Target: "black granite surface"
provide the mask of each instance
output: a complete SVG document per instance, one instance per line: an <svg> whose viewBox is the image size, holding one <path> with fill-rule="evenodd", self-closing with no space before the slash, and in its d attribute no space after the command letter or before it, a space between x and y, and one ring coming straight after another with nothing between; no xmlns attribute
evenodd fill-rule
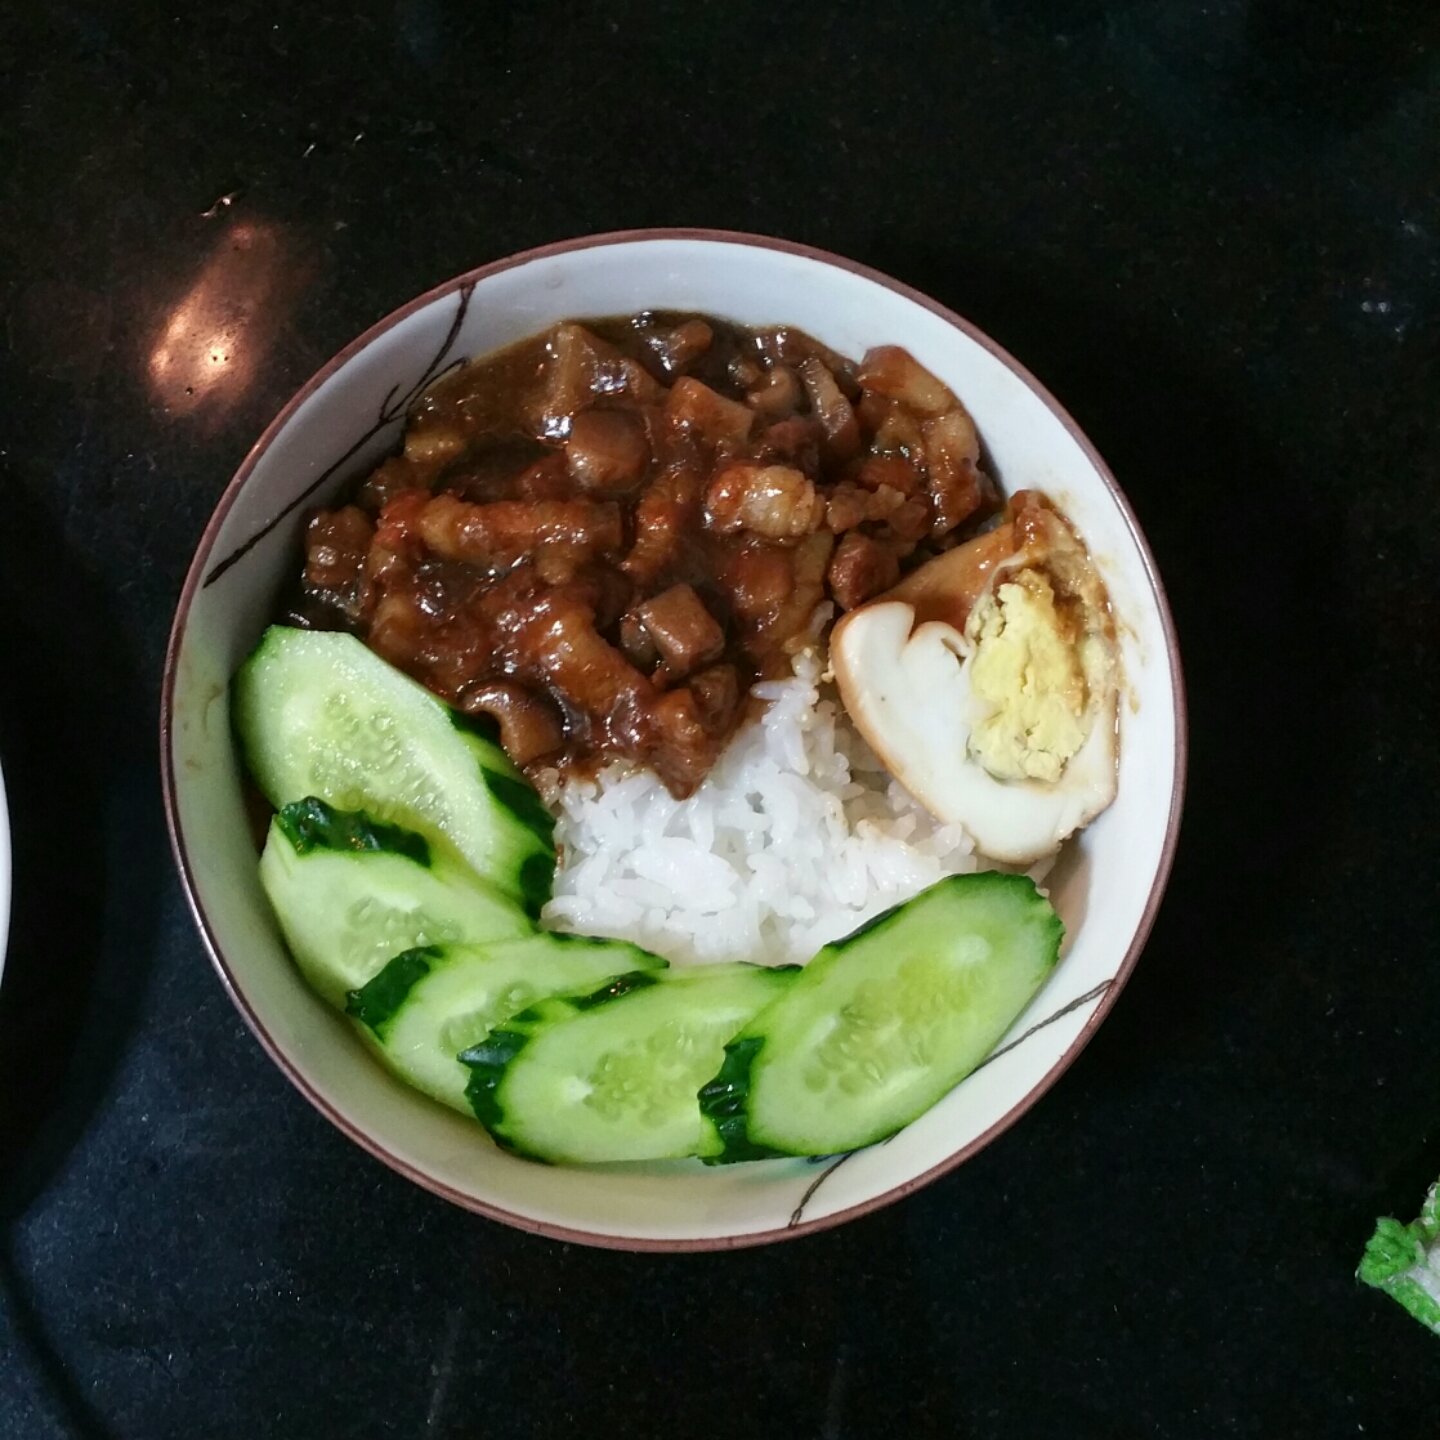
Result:
<svg viewBox="0 0 1440 1440"><path fill-rule="evenodd" d="M1440 1342L1351 1278L1376 1213L1412 1213L1440 1168L1440 956L1436 866L1440 477L1440 16L1433 3L1034 0L845 6L613 2L603 7L436 0L159 5L56 0L5 5L0 28L0 745L17 836L15 913L0 1009L0 1436L652 1436L1422 1436L1440 1432ZM520 1235L449 1208L366 1158L306 1106L252 1041L209 970L172 873L159 801L155 733L162 646L187 559L221 487L271 414L330 353L388 310L456 271L561 236L647 224L718 225L810 241L885 269L970 316L1026 361L1069 405L1128 488L1169 584L1192 688L1192 797L1172 889L1143 963L1095 1042L1033 1114L959 1171L885 1213L798 1243L728 1256L644 1257L586 1251ZM232 359L222 379L166 332L202 279Z"/></svg>

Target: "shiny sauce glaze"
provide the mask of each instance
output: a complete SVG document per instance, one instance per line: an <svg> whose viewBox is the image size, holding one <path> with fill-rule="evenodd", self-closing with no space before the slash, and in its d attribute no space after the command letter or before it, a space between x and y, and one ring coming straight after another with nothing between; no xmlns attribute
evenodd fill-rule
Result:
<svg viewBox="0 0 1440 1440"><path fill-rule="evenodd" d="M443 376L411 409L401 450L362 480L347 503L309 518L300 591L286 617L293 623L354 630L378 653L466 713L491 717L512 760L530 772L587 773L616 758L651 768L678 798L694 791L746 714L748 689L759 678L789 673L790 656L814 634L818 606L852 609L972 532L997 506L970 417L953 393L898 346L874 347L856 364L793 328L745 329L709 316L651 313L565 323Z"/></svg>

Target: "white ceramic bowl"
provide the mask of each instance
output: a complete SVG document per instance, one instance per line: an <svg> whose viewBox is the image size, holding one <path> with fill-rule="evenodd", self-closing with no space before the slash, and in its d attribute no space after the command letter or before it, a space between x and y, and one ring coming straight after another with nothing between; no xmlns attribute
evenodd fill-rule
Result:
<svg viewBox="0 0 1440 1440"><path fill-rule="evenodd" d="M909 288L843 259L779 241L717 232L649 231L584 238L529 252L462 275L396 311L330 361L287 405L240 467L208 524L182 593L170 645L162 709L163 772L175 853L196 918L222 979L256 1036L304 1095L337 1126L396 1170L454 1202L517 1226L573 1241L625 1248L723 1248L764 1242L826 1227L901 1197L964 1160L1021 1116L1059 1076L1098 1026L1137 959L1161 898L1176 840L1183 791L1185 739L1182 685L1173 629L1152 557L1117 483L1071 419L1027 371L971 325ZM714 1169L693 1163L591 1170L543 1167L499 1152L477 1127L390 1079L339 1018L310 993L286 954L260 887L227 710L229 679L265 626L282 579L297 568L302 518L396 446L406 406L446 364L503 346L564 318L651 309L708 311L744 323L792 323L852 357L876 343L901 343L954 389L973 413L1003 487L1047 490L1079 525L1106 578L1119 623L1127 684L1118 799L1058 866L1051 893L1072 937L1062 963L990 1061L892 1141L838 1161L777 1160Z"/></svg>

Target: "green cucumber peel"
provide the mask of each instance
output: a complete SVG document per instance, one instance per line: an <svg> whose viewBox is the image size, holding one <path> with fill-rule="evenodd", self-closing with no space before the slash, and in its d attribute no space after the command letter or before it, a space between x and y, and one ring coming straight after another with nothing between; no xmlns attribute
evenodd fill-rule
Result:
<svg viewBox="0 0 1440 1440"><path fill-rule="evenodd" d="M544 1161L544 1157L532 1156L499 1131L505 1119L497 1092L507 1069L531 1039L531 1027L562 1013L582 1013L657 983L654 973L641 970L623 974L593 992L574 996L551 996L514 1015L456 1058L472 1070L465 1094L477 1119L503 1148L517 1154ZM584 939L556 934L554 939ZM657 968L667 968L662 960Z"/></svg>
<svg viewBox="0 0 1440 1440"><path fill-rule="evenodd" d="M413 948L396 955L364 986L348 993L345 1012L367 1026L382 1041L388 1024L418 981L430 973L433 962L441 958L442 952L437 945Z"/></svg>
<svg viewBox="0 0 1440 1440"><path fill-rule="evenodd" d="M491 1032L478 1044L461 1053L458 1058L472 1070L466 1086L466 1097L476 1117L501 1147L514 1153L523 1153L500 1132L505 1117L497 1099L498 1088L510 1064L529 1042L528 1033L502 1028Z"/></svg>
<svg viewBox="0 0 1440 1440"><path fill-rule="evenodd" d="M698 1092L699 1107L703 1118L711 1123L720 1139L723 1148L719 1153L702 1157L705 1164L716 1165L776 1157L783 1152L750 1141L746 1126L746 1105L753 1063L766 1042L764 1035L754 1035L732 1041L725 1046L725 1058L718 1074Z"/></svg>
<svg viewBox="0 0 1440 1440"><path fill-rule="evenodd" d="M483 783L494 798L540 838L548 842L553 833L555 822L540 800L537 792L518 769L503 770L482 760L479 766ZM490 745L501 749L500 758L504 764L498 726L487 718L471 716L446 706L452 726L460 732L477 737Z"/></svg>
<svg viewBox="0 0 1440 1440"><path fill-rule="evenodd" d="M488 767L481 766L482 780L492 796L540 839L549 844L555 827L555 822L540 800L537 791L527 781L506 775Z"/></svg>
<svg viewBox="0 0 1440 1440"><path fill-rule="evenodd" d="M629 994L657 983L656 973L652 971L635 971L620 976L598 990L582 997L572 998L565 1002L576 1012L583 1012L611 1002Z"/></svg>
<svg viewBox="0 0 1440 1440"><path fill-rule="evenodd" d="M310 796L287 805L277 812L276 820L279 828L297 854L303 856L317 849L356 853L383 852L394 854L426 867L431 865L431 848L425 837L409 829L379 820L362 810L344 811L336 809L318 797Z"/></svg>
<svg viewBox="0 0 1440 1440"><path fill-rule="evenodd" d="M519 898L522 910L532 919L538 919L541 911L552 895L556 863L553 853L529 855L521 864L518 877Z"/></svg>

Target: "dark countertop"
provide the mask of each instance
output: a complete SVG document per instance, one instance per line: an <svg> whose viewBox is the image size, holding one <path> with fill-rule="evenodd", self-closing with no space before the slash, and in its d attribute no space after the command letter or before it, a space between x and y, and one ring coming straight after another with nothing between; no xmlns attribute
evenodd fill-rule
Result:
<svg viewBox="0 0 1440 1440"><path fill-rule="evenodd" d="M58 0L9 6L0 22L0 615L0 743L17 831L16 913L0 1010L0 1436L559 1436L563 1435L1253 1437L1434 1434L1440 1414L1440 1343L1351 1277L1376 1214L1411 1216L1440 1168L1440 976L1432 814L1439 789L1440 14L1430 2L1040 0L799 10L742 3L515 7L484 0L166 6ZM202 523L241 456L286 397L332 352L394 306L461 269L565 235L647 224L712 225L787 235L875 264L970 316L1021 357L1070 407L1128 488L1170 587L1192 691L1192 796L1171 892L1137 974L1089 1050L1029 1117L956 1173L878 1215L803 1242L727 1256L625 1256L534 1240L450 1208L372 1162L309 1109L245 1031L205 960L171 868L157 789L156 694L170 612ZM197 276L259 255L271 279L210 320L238 357L224 383L181 385L159 356Z"/></svg>

